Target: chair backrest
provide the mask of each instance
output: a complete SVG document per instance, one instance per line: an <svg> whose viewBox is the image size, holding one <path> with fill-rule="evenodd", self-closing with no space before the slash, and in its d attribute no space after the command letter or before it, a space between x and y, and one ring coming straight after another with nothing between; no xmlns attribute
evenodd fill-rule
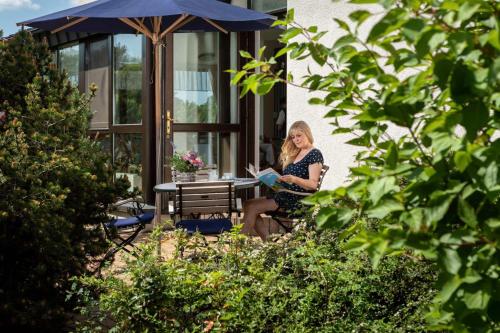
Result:
<svg viewBox="0 0 500 333"><path fill-rule="evenodd" d="M196 214L227 214L231 215L234 205L235 195L234 191L235 189L233 181L218 181L212 182L209 181L205 182L200 182L178 183L176 186L176 206L180 217Z"/></svg>
<svg viewBox="0 0 500 333"><path fill-rule="evenodd" d="M323 180L325 176L325 175L329 169L329 166L328 166L324 164L323 163L318 184L316 191L319 191L321 188Z"/></svg>

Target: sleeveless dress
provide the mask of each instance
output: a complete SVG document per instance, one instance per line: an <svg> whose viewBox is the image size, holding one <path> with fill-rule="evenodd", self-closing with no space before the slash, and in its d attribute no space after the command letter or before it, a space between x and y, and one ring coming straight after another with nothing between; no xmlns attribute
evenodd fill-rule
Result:
<svg viewBox="0 0 500 333"><path fill-rule="evenodd" d="M309 165L319 163L324 164L324 159L319 149L313 148L298 162L289 164L283 171L283 175L293 175L305 179L309 179ZM302 204L299 201L305 197L287 192L275 192L273 198L281 210L293 212L302 208ZM293 191L302 192L314 192L305 189L295 184L281 183L285 188Z"/></svg>

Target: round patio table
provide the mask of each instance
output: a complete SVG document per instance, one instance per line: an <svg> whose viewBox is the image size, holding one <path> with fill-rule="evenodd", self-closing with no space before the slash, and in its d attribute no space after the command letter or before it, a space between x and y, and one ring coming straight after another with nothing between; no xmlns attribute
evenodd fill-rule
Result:
<svg viewBox="0 0 500 333"><path fill-rule="evenodd" d="M218 181L228 181L233 180L234 184L235 190L239 190L251 188L259 185L260 181L254 178L237 178L228 180L221 179ZM176 182L170 182L156 185L153 190L158 193L176 193ZM210 181L203 181L204 183Z"/></svg>

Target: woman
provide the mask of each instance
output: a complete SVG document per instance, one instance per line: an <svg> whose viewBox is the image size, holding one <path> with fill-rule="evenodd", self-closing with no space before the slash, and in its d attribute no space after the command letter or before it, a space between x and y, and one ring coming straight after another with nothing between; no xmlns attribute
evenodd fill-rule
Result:
<svg viewBox="0 0 500 333"><path fill-rule="evenodd" d="M323 162L323 157L320 151L313 147L313 141L312 133L308 125L303 121L296 121L290 128L287 136L282 146L279 160L282 164L283 168L283 174L278 180L284 187L293 191L304 192L312 192L317 189ZM244 225L242 229L242 233L249 235L253 230L265 241L268 235L268 228L260 218L260 214L268 211L281 210L293 212L301 207L300 200L304 197L287 192L278 192L274 193L271 198L259 198L246 201L243 207L244 217L242 221Z"/></svg>

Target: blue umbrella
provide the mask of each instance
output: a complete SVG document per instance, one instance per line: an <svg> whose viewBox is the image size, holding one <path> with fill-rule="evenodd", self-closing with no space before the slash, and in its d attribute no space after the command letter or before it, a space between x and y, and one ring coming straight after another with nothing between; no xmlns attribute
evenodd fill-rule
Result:
<svg viewBox="0 0 500 333"><path fill-rule="evenodd" d="M28 26L54 32L64 31L83 32L116 33L135 33L139 32L150 38L154 46L155 90L155 127L157 150L156 177L157 181L163 180L163 160L161 152L163 151L161 102L160 57L160 42L166 34L176 31L220 31L226 33L230 31L255 31L269 28L274 21L275 17L255 11L214 0L99 0L94 2L18 23L18 25ZM160 220L160 196L156 194L157 224ZM167 126L167 134L170 125L168 121Z"/></svg>

